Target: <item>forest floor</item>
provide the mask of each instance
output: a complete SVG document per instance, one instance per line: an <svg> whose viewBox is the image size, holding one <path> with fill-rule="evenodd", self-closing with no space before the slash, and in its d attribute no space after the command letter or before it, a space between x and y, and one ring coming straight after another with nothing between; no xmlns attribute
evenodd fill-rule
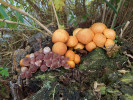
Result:
<svg viewBox="0 0 133 100"><path fill-rule="evenodd" d="M28 80L28 84L27 85L27 80L22 80L24 81L16 86L17 96L19 96L19 99L21 100L25 98L28 100L133 100L133 48L132 41L127 41L126 39L122 39L118 38L116 41L116 45L110 49L98 48L89 53L79 52L82 56L81 61L82 62L73 69L65 70L64 68L60 68L57 70L49 71L45 72L37 71L38 72L33 75L33 77ZM14 94L13 94L10 86L9 85L9 81L17 84L18 78L20 74L19 70L20 70L19 62L25 55L39 50L40 48L40 42L39 42L41 39L41 46L42 48L46 46L52 47L51 37L46 37L46 36L41 33L36 33L38 34L31 35L31 37L27 39L20 41L20 38L14 40L19 42L14 45L17 45L9 48L9 43L7 47L1 47L1 54L0 63L1 67L2 65L6 68L8 68L9 73L9 77L6 69L4 73L7 73L4 77L0 76L0 100L12 100ZM71 32L72 34L72 30L68 30L70 34ZM9 49L8 52L3 52ZM10 39L7 41L10 42Z"/></svg>

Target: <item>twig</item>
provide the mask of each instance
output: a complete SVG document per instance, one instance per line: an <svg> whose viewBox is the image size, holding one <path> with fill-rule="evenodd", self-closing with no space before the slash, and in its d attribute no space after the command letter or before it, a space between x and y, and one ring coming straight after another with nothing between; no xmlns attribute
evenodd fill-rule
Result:
<svg viewBox="0 0 133 100"><path fill-rule="evenodd" d="M119 36L121 39L122 37L124 32L130 23L130 21L127 21L127 22L123 29L121 27L121 32Z"/></svg>
<svg viewBox="0 0 133 100"><path fill-rule="evenodd" d="M19 86L17 85L19 84L13 83L11 80L9 83L11 91L11 92L13 99L14 100L22 100L23 99L22 92Z"/></svg>
<svg viewBox="0 0 133 100"><path fill-rule="evenodd" d="M53 100L54 100L55 92L56 87L60 84L56 84L53 91Z"/></svg>
<svg viewBox="0 0 133 100"><path fill-rule="evenodd" d="M1 0L0 1L0 3L13 9L19 12L24 15L29 17L33 20L45 30L50 34L48 35L52 35L52 32L40 22L35 18L33 17L29 14L18 8L8 3Z"/></svg>
<svg viewBox="0 0 133 100"><path fill-rule="evenodd" d="M13 100L17 100L18 98L17 99L17 94L15 88L15 82L14 84L11 80L9 83L11 91L11 92L13 99Z"/></svg>
<svg viewBox="0 0 133 100"><path fill-rule="evenodd" d="M104 23L105 16L106 8L106 2L104 2L104 9L102 19L102 23Z"/></svg>
<svg viewBox="0 0 133 100"><path fill-rule="evenodd" d="M133 56L131 54L127 54L126 50L125 52L122 53L129 57L133 59Z"/></svg>
<svg viewBox="0 0 133 100"><path fill-rule="evenodd" d="M120 0L119 4L118 2L117 13L115 13L112 23L111 28L115 28L114 27L116 20L118 12L123 0Z"/></svg>
<svg viewBox="0 0 133 100"><path fill-rule="evenodd" d="M0 31L35 31L37 29L14 29L4 28L0 28Z"/></svg>
<svg viewBox="0 0 133 100"><path fill-rule="evenodd" d="M39 31L47 35L49 35L47 33L39 29L28 25L23 23L13 22L15 21L6 20L0 19L1 22L3 22L3 21L7 23L16 24L17 24L29 27Z"/></svg>
<svg viewBox="0 0 133 100"><path fill-rule="evenodd" d="M54 6L53 0L51 0L52 5L55 15L58 27L59 29L60 27L60 26L58 18L55 7Z"/></svg>

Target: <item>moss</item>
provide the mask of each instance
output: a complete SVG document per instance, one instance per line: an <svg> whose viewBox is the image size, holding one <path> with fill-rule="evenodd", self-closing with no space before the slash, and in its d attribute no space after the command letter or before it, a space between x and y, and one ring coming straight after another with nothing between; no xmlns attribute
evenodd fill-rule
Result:
<svg viewBox="0 0 133 100"><path fill-rule="evenodd" d="M127 73L121 78L121 82L123 82L125 84L133 83L133 74L129 73Z"/></svg>
<svg viewBox="0 0 133 100"><path fill-rule="evenodd" d="M118 53L112 58L107 57L106 52L106 51L100 48L98 48L94 50L87 55L83 60L83 65L82 63L79 67L80 70L97 70L102 69L103 66L106 66L113 70L116 70L118 66L116 65L123 65L121 64L127 60L127 57L123 55L122 55L119 53Z"/></svg>
<svg viewBox="0 0 133 100"><path fill-rule="evenodd" d="M4 99L9 98L9 86L8 88L7 83L3 82L0 82L0 99Z"/></svg>
<svg viewBox="0 0 133 100"><path fill-rule="evenodd" d="M133 96L132 96L128 94L123 95L125 96L125 100L133 100Z"/></svg>

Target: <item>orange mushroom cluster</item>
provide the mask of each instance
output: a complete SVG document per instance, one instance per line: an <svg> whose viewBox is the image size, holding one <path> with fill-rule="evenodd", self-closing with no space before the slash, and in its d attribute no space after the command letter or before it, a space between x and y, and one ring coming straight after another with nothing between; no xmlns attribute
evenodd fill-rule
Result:
<svg viewBox="0 0 133 100"><path fill-rule="evenodd" d="M112 29L106 28L108 27L104 24L99 22L100 23L95 23L89 28L78 28L73 31L73 36L69 36L69 34L66 30L62 29L58 29L53 33L52 37L52 41L54 44L52 48L52 51L60 55L64 55L69 58L68 64L73 68L74 68L76 63L77 65L80 61L80 56L74 53L73 49L84 49L84 46L86 50L90 52L96 48L97 47L107 47L111 46L115 44L114 40L116 36L116 32Z"/></svg>

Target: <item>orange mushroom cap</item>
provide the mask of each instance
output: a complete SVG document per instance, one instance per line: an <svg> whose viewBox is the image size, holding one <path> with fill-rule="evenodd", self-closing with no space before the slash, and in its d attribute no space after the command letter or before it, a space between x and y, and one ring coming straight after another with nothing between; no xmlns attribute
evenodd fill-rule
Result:
<svg viewBox="0 0 133 100"><path fill-rule="evenodd" d="M75 54L75 58L74 61L76 64L80 63L80 56L77 54Z"/></svg>
<svg viewBox="0 0 133 100"><path fill-rule="evenodd" d="M78 43L74 48L75 49L79 49L77 48L82 49L84 48L84 46L82 43Z"/></svg>
<svg viewBox="0 0 133 100"><path fill-rule="evenodd" d="M81 30L83 29L81 28L76 28L73 32L73 36L77 36L75 35Z"/></svg>
<svg viewBox="0 0 133 100"><path fill-rule="evenodd" d="M78 41L76 37L77 36L69 36L69 38L66 44L68 47L73 47L77 45Z"/></svg>
<svg viewBox="0 0 133 100"><path fill-rule="evenodd" d="M94 34L92 30L88 28L84 29L83 29L78 32L76 36L79 42L84 43L82 44L86 44L90 42L90 40L91 42L94 36Z"/></svg>
<svg viewBox="0 0 133 100"><path fill-rule="evenodd" d="M52 50L52 51L60 55L64 55L66 53L67 49L67 46L63 43L61 42L57 42L53 45Z"/></svg>
<svg viewBox="0 0 133 100"><path fill-rule="evenodd" d="M103 33L103 31L107 28L105 24L98 22L99 23L95 23L91 26L91 30L96 34L99 33Z"/></svg>
<svg viewBox="0 0 133 100"><path fill-rule="evenodd" d="M75 68L75 64L74 61L68 61L67 64L70 65L70 68Z"/></svg>
<svg viewBox="0 0 133 100"><path fill-rule="evenodd" d="M72 50L68 50L65 55L65 57L69 57L69 60L72 60L70 61L74 60L75 56L75 54Z"/></svg>
<svg viewBox="0 0 133 100"><path fill-rule="evenodd" d="M23 59L21 59L19 63L21 67L24 67L23 63Z"/></svg>
<svg viewBox="0 0 133 100"><path fill-rule="evenodd" d="M106 37L106 38L114 40L116 36L116 32L112 29L105 29L104 32L103 32Z"/></svg>
<svg viewBox="0 0 133 100"><path fill-rule="evenodd" d="M115 43L112 39L107 39L105 43L105 47L113 46Z"/></svg>
<svg viewBox="0 0 133 100"><path fill-rule="evenodd" d="M92 41L93 42L88 43L85 47L88 52L89 50L89 52L96 48L96 44Z"/></svg>
<svg viewBox="0 0 133 100"><path fill-rule="evenodd" d="M93 42L95 42L95 44L99 47L104 47L104 45L106 41L106 37L102 34L95 34L94 39L93 37Z"/></svg>
<svg viewBox="0 0 133 100"><path fill-rule="evenodd" d="M66 43L68 41L69 35L67 31L63 29L58 29L53 33L52 37L52 41L53 43L60 42Z"/></svg>
<svg viewBox="0 0 133 100"><path fill-rule="evenodd" d="M30 57L30 54L28 54L24 57Z"/></svg>

